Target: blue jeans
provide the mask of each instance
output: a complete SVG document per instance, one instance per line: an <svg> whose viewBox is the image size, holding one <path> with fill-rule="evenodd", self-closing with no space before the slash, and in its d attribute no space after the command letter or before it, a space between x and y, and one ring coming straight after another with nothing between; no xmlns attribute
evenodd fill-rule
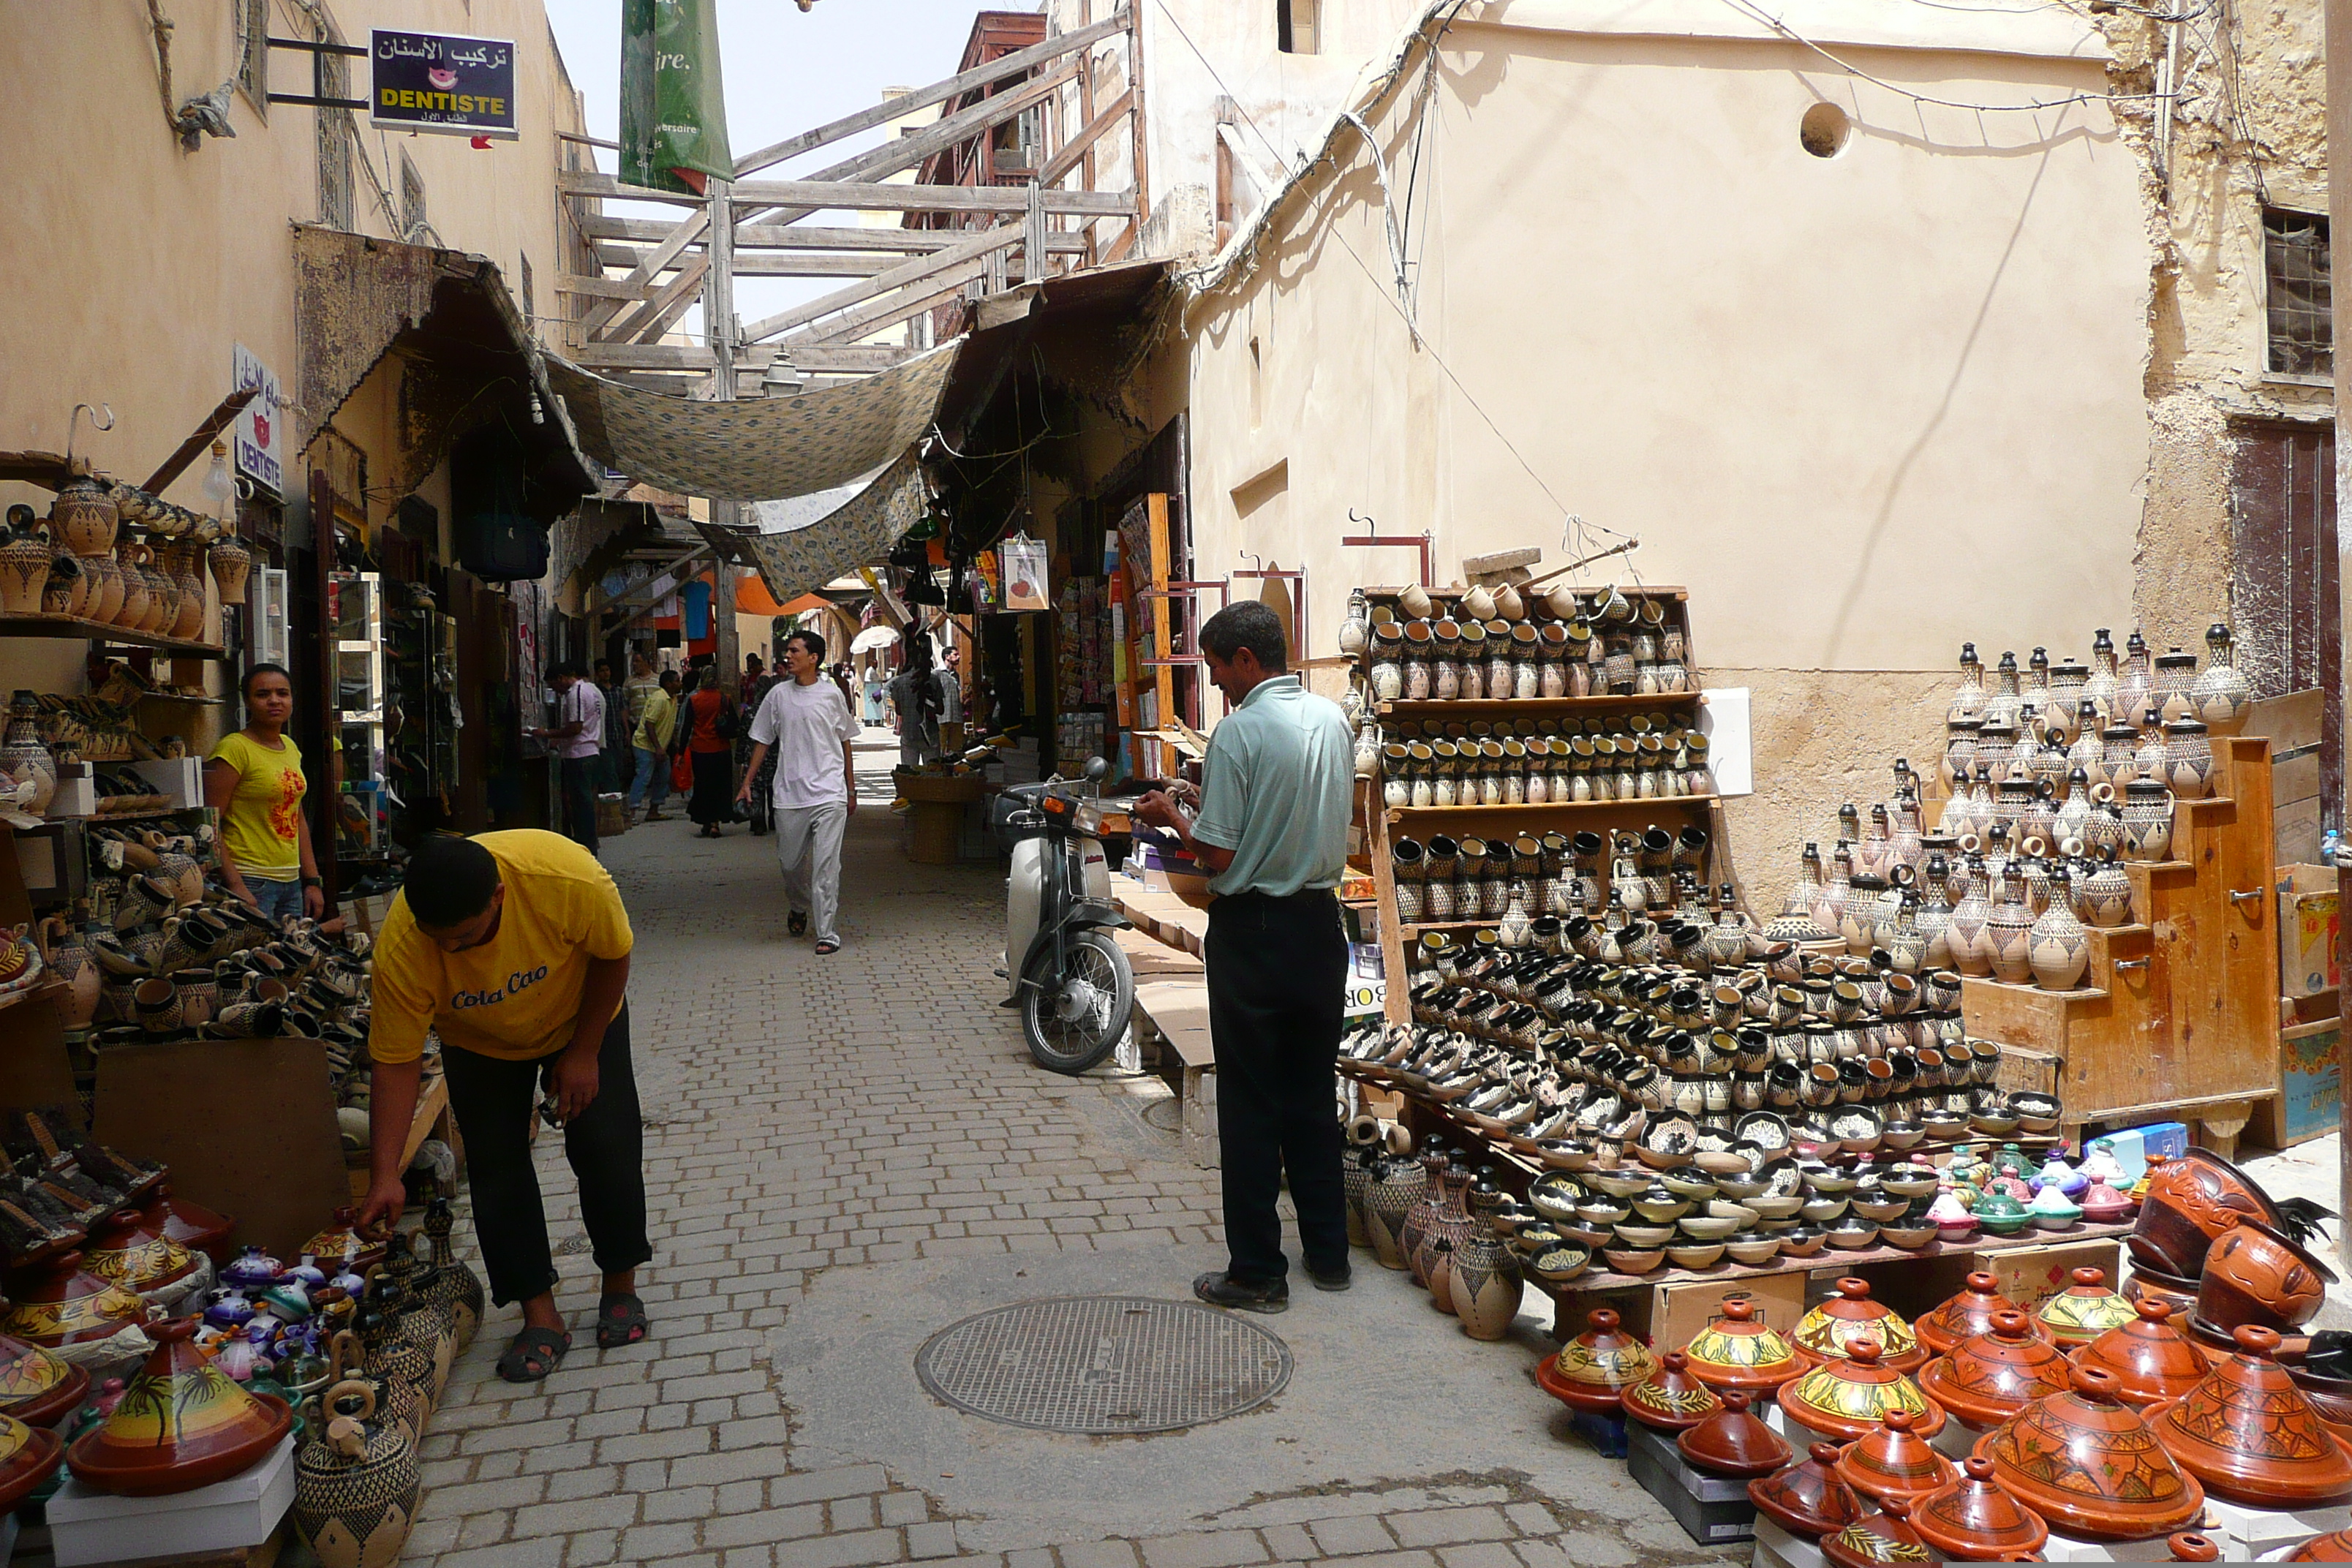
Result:
<svg viewBox="0 0 2352 1568"><path fill-rule="evenodd" d="M647 805L651 810L657 812L669 793L669 763L666 754L641 747L635 747L637 773L628 787L627 807L633 814L642 802Z"/></svg>
<svg viewBox="0 0 2352 1568"><path fill-rule="evenodd" d="M303 888L299 880L276 881L249 874L245 879L245 884L261 913L274 922L291 918L301 918L304 913Z"/></svg>

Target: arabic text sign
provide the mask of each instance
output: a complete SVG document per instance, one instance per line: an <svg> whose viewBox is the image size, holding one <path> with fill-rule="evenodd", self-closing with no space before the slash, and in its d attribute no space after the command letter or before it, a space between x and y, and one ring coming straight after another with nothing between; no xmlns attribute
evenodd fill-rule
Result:
<svg viewBox="0 0 2352 1568"><path fill-rule="evenodd" d="M233 454L236 469L274 493L284 493L281 458L283 444L279 423L282 395L278 378L241 343L233 346L233 386L236 391L257 385L260 393L239 413L234 424Z"/></svg>
<svg viewBox="0 0 2352 1568"><path fill-rule="evenodd" d="M376 127L516 140L515 49L511 41L375 28L372 33L371 123Z"/></svg>

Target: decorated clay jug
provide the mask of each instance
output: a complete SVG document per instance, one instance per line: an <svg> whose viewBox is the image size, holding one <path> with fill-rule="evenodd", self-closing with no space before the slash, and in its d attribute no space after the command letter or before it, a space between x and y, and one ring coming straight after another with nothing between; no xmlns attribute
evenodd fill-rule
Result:
<svg viewBox="0 0 2352 1568"><path fill-rule="evenodd" d="M2227 624L2216 623L2208 630L2207 638L2209 652L2207 666L2190 687L2190 700L2196 714L2212 735L2232 736L2244 728L2253 697L2251 682L2234 665L2232 636Z"/></svg>
<svg viewBox="0 0 2352 1568"><path fill-rule="evenodd" d="M56 788L56 762L41 736L38 721L40 708L37 695L27 689L16 691L8 710L5 739L0 739L0 780L12 786L32 782L34 792L25 806L34 816L44 815Z"/></svg>
<svg viewBox="0 0 2352 1568"><path fill-rule="evenodd" d="M6 527L0 531L0 616L32 616L41 614L51 567L52 550L48 527L35 521L29 507L19 506L8 508Z"/></svg>
<svg viewBox="0 0 2352 1568"><path fill-rule="evenodd" d="M297 1529L325 1568L375 1568L398 1562L415 1519L421 1489L415 1447L394 1424L377 1419L375 1393L366 1382L348 1379L336 1383L317 1397L310 1409L307 1437L296 1454L296 1479L292 1517Z"/></svg>
<svg viewBox="0 0 2352 1568"><path fill-rule="evenodd" d="M58 490L50 513L51 532L78 556L90 557L105 555L113 547L119 519L117 505L105 489L93 479L82 475L68 481Z"/></svg>

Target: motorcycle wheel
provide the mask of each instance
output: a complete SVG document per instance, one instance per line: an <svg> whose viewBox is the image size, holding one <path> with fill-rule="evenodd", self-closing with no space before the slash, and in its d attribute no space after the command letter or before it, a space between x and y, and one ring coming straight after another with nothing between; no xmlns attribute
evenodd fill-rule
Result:
<svg viewBox="0 0 2352 1568"><path fill-rule="evenodd" d="M1052 973L1053 954L1049 946L1039 952L1024 982L1021 1012L1026 1043L1034 1062L1050 1070L1076 1076L1107 1058L1129 1028L1134 996L1133 974L1126 955L1105 931L1088 929L1073 934L1066 943L1066 968L1059 977Z"/></svg>

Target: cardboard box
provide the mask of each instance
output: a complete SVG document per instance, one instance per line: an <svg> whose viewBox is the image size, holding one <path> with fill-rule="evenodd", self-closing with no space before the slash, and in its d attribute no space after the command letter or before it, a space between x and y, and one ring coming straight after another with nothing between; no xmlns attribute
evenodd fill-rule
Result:
<svg viewBox="0 0 2352 1568"><path fill-rule="evenodd" d="M1350 942L1343 1015L1344 1018L1377 1017L1384 1015L1387 994L1383 950L1376 942Z"/></svg>
<svg viewBox="0 0 2352 1568"><path fill-rule="evenodd" d="M1790 1333L1807 1309L1805 1295L1806 1274L1795 1272L1718 1280L1692 1280L1654 1287L1647 1333L1652 1343L1664 1349L1685 1345L1711 1321L1722 1316L1724 1301L1745 1298L1758 1308L1760 1320L1784 1335Z"/></svg>
<svg viewBox="0 0 2352 1568"><path fill-rule="evenodd" d="M2340 1019L2331 1019L2281 1030L2280 1045L2281 1089L2277 1098L2258 1101L2247 1131L2253 1142L2273 1148L2286 1149L2337 1131L2340 1125L2342 1060Z"/></svg>
<svg viewBox="0 0 2352 1568"><path fill-rule="evenodd" d="M2341 921L2337 872L2332 868L2309 865L2279 866L2277 889L2281 955L2280 980L2283 994L2289 996L2307 995L2336 988L2342 980L2339 950Z"/></svg>
<svg viewBox="0 0 2352 1568"><path fill-rule="evenodd" d="M1976 1268L1995 1276L1998 1292L2028 1312L2071 1285L2071 1271L2081 1267L2103 1269L2111 1287L2119 1279L2120 1246L2115 1239L2095 1238L1989 1252L1979 1251L1976 1256Z"/></svg>

